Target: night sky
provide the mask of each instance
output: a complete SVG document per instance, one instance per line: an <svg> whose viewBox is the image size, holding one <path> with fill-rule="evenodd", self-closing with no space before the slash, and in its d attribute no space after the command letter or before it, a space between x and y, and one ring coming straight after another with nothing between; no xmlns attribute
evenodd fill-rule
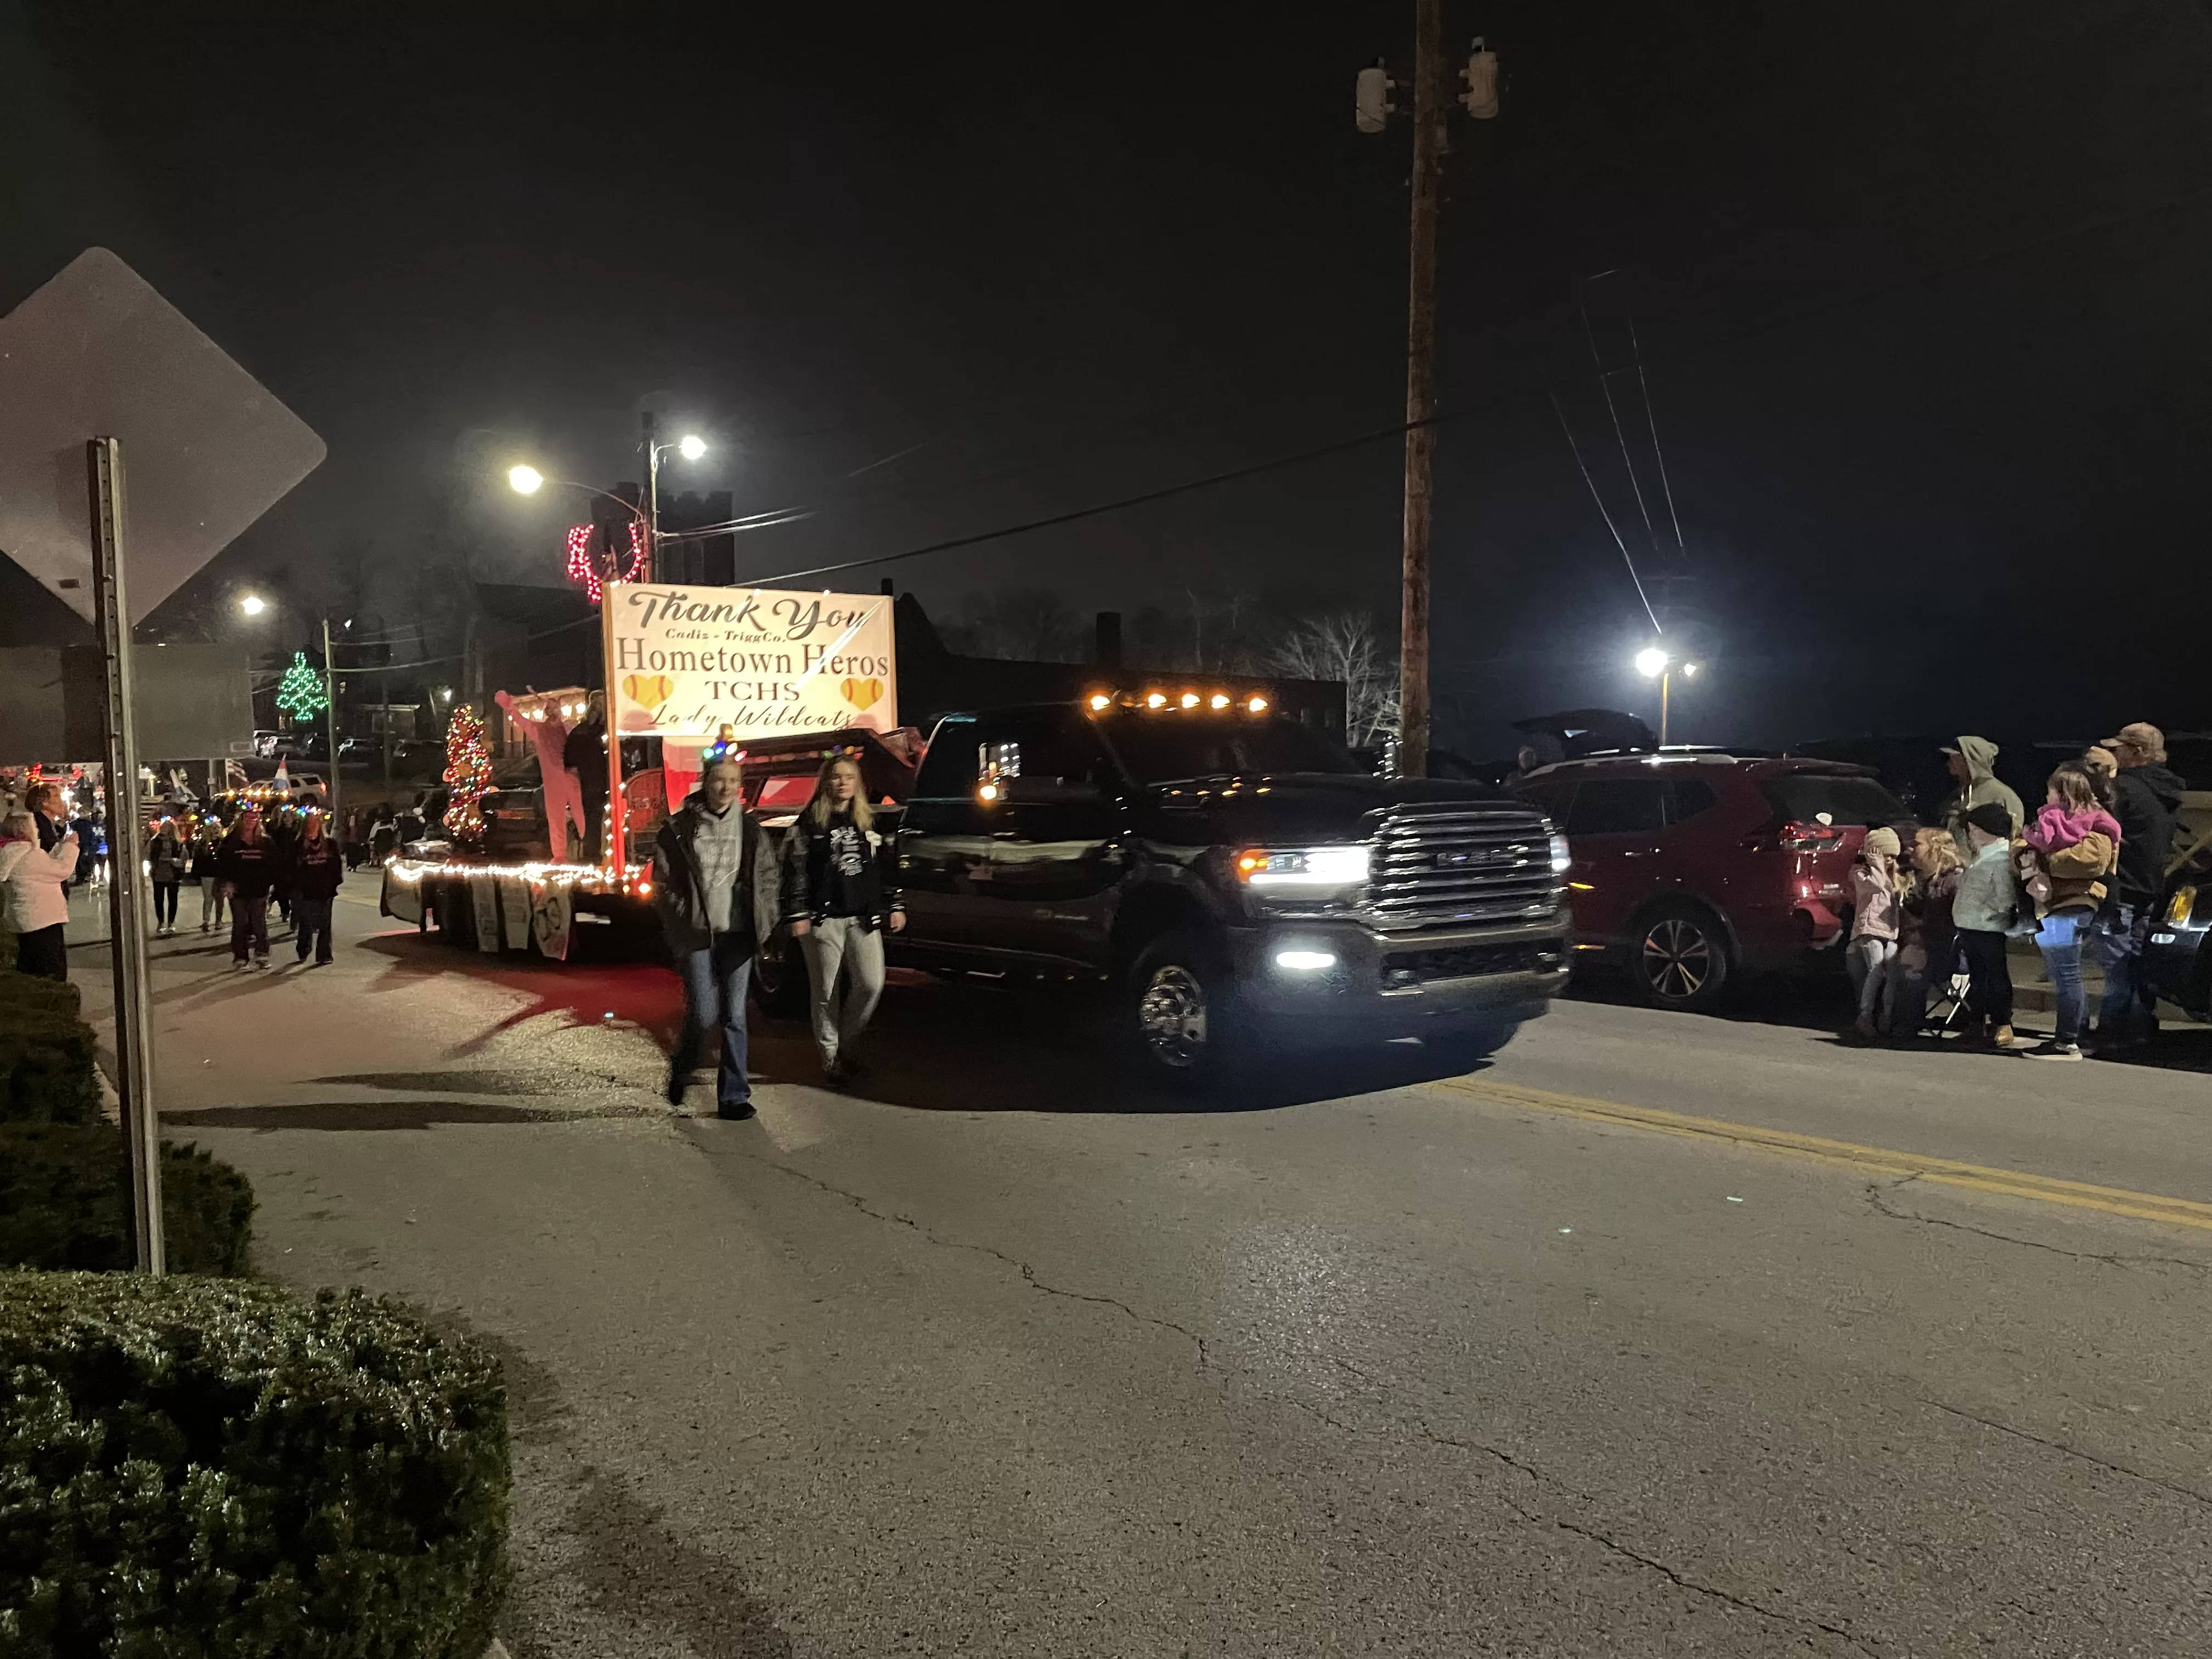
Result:
<svg viewBox="0 0 2212 1659"><path fill-rule="evenodd" d="M0 100L9 123L0 307L11 306L88 243L112 246L324 434L329 462L217 562L210 583L394 556L441 525L504 580L556 581L568 503L513 497L499 477L514 459L597 483L631 476L639 410L708 434L715 454L664 483L733 489L740 513L804 504L820 516L740 540L741 579L893 552L1325 446L1402 419L1407 133L1353 131L1353 71L1410 52L1411 0L1381 4L949 8L581 8L0 7ZM1439 741L1493 752L1504 718L1566 704L1650 702L1626 664L1650 627L1560 431L1556 393L1632 553L1658 570L1599 391L1583 323L1617 362L1632 317L1686 548L1676 625L1714 665L1682 708L1678 738L1768 742L1873 728L2094 737L2124 718L2206 727L2207 454L2212 441L2212 9L2193 1L1931 0L1853 8L1450 0L1448 39L1486 33L1506 71L1503 118L1455 125L1443 236L1437 620ZM1058 587L1077 610L1187 605L1186 588L1303 608L1372 605L1395 623L1401 449L1389 441L1073 526L836 579L866 590L888 573L940 611L994 585ZM1662 550L1674 548L1632 371L1613 380Z"/></svg>

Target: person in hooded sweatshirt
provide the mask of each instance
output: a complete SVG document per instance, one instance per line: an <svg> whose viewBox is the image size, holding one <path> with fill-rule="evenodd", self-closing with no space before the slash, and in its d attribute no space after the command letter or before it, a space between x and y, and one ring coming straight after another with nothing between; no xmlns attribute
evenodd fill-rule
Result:
<svg viewBox="0 0 2212 1659"><path fill-rule="evenodd" d="M2015 828L2026 822L2026 814L2018 794L1995 775L1994 764L2000 750L1996 744L1979 736L1964 735L1944 751L1950 773L1960 787L1942 809L1942 823L1952 834L1963 858L1971 863L1976 853L1968 830L1968 817L1974 808L1988 804L2002 806Z"/></svg>
<svg viewBox="0 0 2212 1659"><path fill-rule="evenodd" d="M2175 824L2175 814L2186 785L2167 765L2163 732L2154 726L2136 721L2099 745L2112 753L2118 769L2112 781L2112 811L2122 832L2118 864L2111 884L2112 890L2091 931L2091 948L2105 977L2097 1031L2097 1051L2101 1054L2117 1053L2148 1042L2155 1031L2154 997L2139 985L2140 957L2164 895Z"/></svg>

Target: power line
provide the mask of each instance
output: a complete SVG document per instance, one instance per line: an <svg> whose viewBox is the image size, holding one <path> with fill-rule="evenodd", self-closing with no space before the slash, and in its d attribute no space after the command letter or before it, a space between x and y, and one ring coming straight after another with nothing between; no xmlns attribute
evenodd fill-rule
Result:
<svg viewBox="0 0 2212 1659"><path fill-rule="evenodd" d="M1639 599L1643 604L1656 631L1663 633L1663 629L1649 599L1626 544L1597 491L1589 471L1582 456L1557 394L1550 394L1552 403L1577 464L1607 526L1621 553Z"/></svg>
<svg viewBox="0 0 2212 1659"><path fill-rule="evenodd" d="M956 550L1067 524L1266 473L1402 435L1415 428L1436 425L1473 411L1462 410L1419 422L1399 422L1352 437L1152 490L1040 519L890 554L755 578L744 585L756 586L896 562Z"/></svg>
<svg viewBox="0 0 2212 1659"><path fill-rule="evenodd" d="M1667 507L1679 551L1686 555L1686 550L1674 505L1656 422L1656 415L1650 395L1640 352L1640 345L1632 311L1627 318L1631 343L1639 383L1639 391L1645 405L1648 424Z"/></svg>
<svg viewBox="0 0 2212 1659"><path fill-rule="evenodd" d="M1577 289L1577 304L1597 378L1602 392L1634 496L1647 532L1647 539L1656 551L1656 536L1625 436L1607 373L1598 349L1586 303L1587 281Z"/></svg>

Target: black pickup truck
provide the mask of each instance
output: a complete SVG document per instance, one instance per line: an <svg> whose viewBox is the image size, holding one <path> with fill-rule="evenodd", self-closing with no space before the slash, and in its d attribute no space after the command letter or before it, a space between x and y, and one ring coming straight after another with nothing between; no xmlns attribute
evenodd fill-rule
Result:
<svg viewBox="0 0 2212 1659"><path fill-rule="evenodd" d="M1467 1064L1502 1045L1522 1022L1542 1014L1566 980L1565 845L1539 812L1480 783L1378 779L1328 737L1268 711L1265 697L1181 690L948 715L936 726L896 836L896 854L908 923L890 943L895 962L929 969L1076 977L1115 988L1130 1048L1160 1079L1195 1085L1216 1079L1237 1055L1416 1035Z"/></svg>

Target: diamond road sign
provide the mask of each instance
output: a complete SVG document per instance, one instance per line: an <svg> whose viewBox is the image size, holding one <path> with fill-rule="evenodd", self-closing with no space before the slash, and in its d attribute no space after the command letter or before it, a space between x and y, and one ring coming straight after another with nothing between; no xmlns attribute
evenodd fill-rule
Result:
<svg viewBox="0 0 2212 1659"><path fill-rule="evenodd" d="M81 255L0 321L0 549L89 622L93 599L85 441L95 436L119 439L127 489L122 546L132 623L140 621L324 460L327 449L320 438L113 253L95 246Z"/></svg>

